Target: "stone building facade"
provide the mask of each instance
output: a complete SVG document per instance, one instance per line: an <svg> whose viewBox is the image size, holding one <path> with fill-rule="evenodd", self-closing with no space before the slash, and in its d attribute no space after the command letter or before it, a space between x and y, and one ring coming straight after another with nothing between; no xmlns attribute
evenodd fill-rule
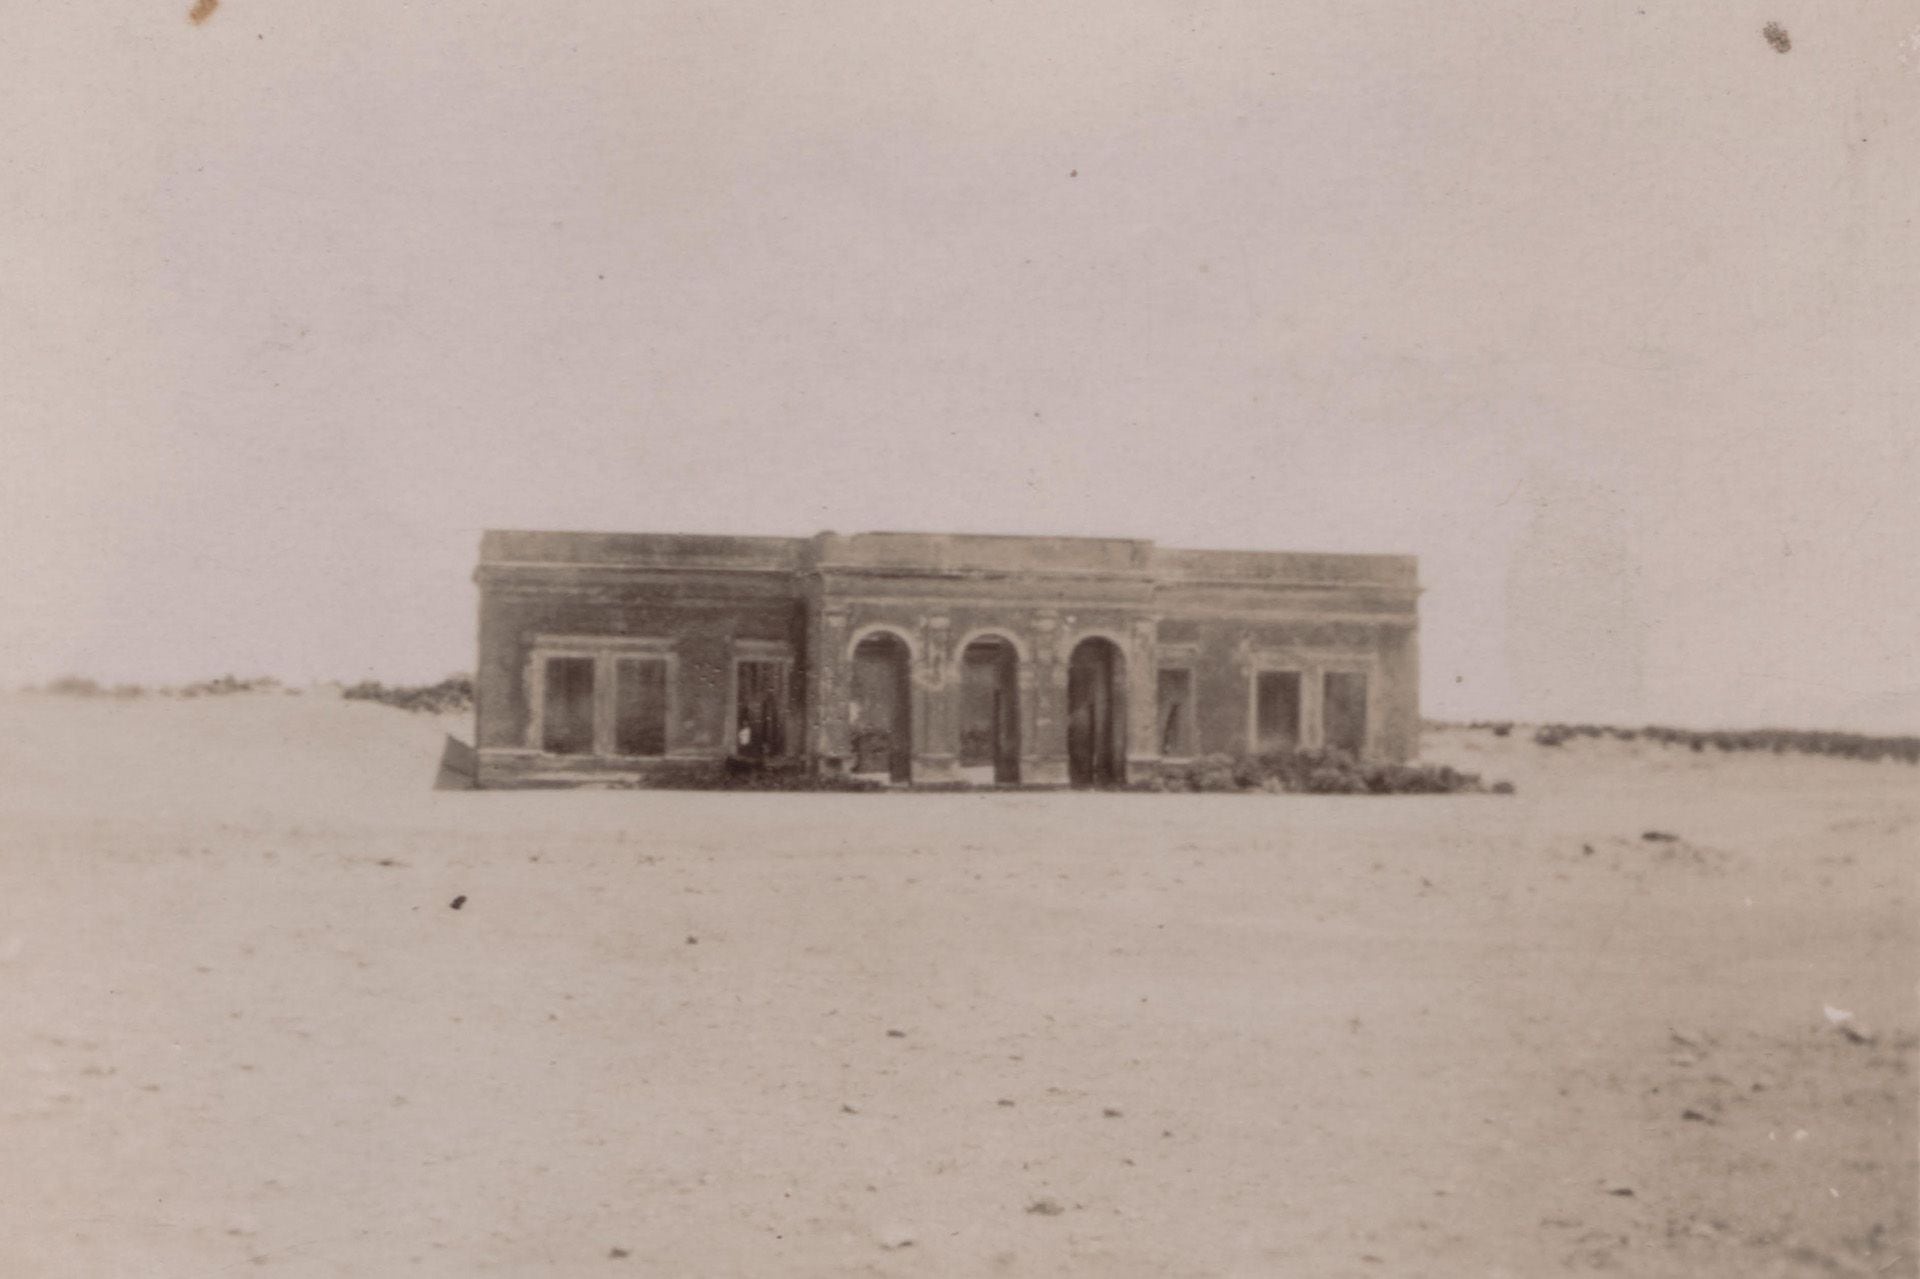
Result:
<svg viewBox="0 0 1920 1279"><path fill-rule="evenodd" d="M1147 779L1166 761L1302 747L1337 746L1369 760L1410 760L1418 746L1417 570L1412 557L1179 550L1140 540L877 533L802 539L488 531L481 544L476 733L482 786L559 785L608 780L674 782L745 760L941 785L1112 786Z"/></svg>

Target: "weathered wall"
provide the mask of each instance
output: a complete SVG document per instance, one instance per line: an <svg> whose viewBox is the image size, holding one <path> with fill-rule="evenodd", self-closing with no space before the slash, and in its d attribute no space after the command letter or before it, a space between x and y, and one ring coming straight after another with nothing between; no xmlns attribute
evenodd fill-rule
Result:
<svg viewBox="0 0 1920 1279"><path fill-rule="evenodd" d="M1405 628L1350 622L1274 621L1251 622L1170 620L1161 625L1164 643L1192 643L1194 659L1168 659L1192 668L1196 685L1198 739L1200 754L1240 754L1253 745L1253 686L1261 669L1298 671L1302 675L1304 744L1317 745L1320 740L1320 682L1327 670L1363 670L1368 674L1369 732L1368 758L1402 761L1417 753L1417 671L1410 661L1412 634Z"/></svg>
<svg viewBox="0 0 1920 1279"><path fill-rule="evenodd" d="M849 756L850 652L862 637L881 629L900 636L912 651L911 694L914 781L939 784L957 780L962 716L962 654L969 643L986 635L1010 640L1018 656L1014 679L1017 688L1021 779L1026 784L1063 784L1066 780L1066 669L1073 645L1090 634L1106 635L1120 644L1131 677L1151 676L1151 665L1136 665L1131 654L1145 582L1106 583L1000 575L990 579L826 571L817 579L812 606L820 620L813 633L816 679L813 750L827 762Z"/></svg>
<svg viewBox="0 0 1920 1279"><path fill-rule="evenodd" d="M583 550L563 539L488 548L498 556L517 552L519 560L482 565L475 714L483 784L524 783L544 775L663 775L716 764L731 751L733 662L743 640L779 643L797 658L804 650L804 613L797 583L789 572L765 572L766 549L745 538L744 550L729 539L599 539L599 553L628 555L626 565L585 563ZM658 642L651 651L671 654L671 706L666 757L640 760L577 756L541 756L530 736L532 699L530 660L537 636ZM691 558L707 567L680 573L647 562L648 558L669 564ZM799 678L794 679L793 723L800 723Z"/></svg>
<svg viewBox="0 0 1920 1279"><path fill-rule="evenodd" d="M1384 758L1399 762L1412 761L1419 756L1422 719L1419 700L1420 677L1417 630L1411 626L1384 630L1380 637L1380 651L1384 680L1382 715L1377 722L1380 734L1379 751Z"/></svg>
<svg viewBox="0 0 1920 1279"><path fill-rule="evenodd" d="M1144 778L1157 766L1156 681L1162 662L1192 670L1197 754L1244 752L1250 746L1252 682L1260 669L1298 669L1303 674L1306 741L1318 742L1320 677L1327 668L1368 673L1369 757L1402 760L1416 753L1419 727L1414 567L1406 557L1164 551L1130 540L983 538L900 534L824 535L808 541L627 535L489 534L483 548L478 705L482 774L503 780L610 770L658 774L669 764L543 756L529 749L528 652L534 636L646 637L670 649L676 661L669 763L716 763L730 751L732 662L744 640L784 643L794 656L792 743L824 768L849 763L852 650L862 636L881 628L902 637L913 655L908 684L914 781L956 781L962 718L962 652L974 637L1000 635L1015 646L1022 783L1059 784L1067 780L1067 667L1075 645L1093 635L1111 640L1122 654L1130 775Z"/></svg>
<svg viewBox="0 0 1920 1279"><path fill-rule="evenodd" d="M796 601L739 599L723 602L707 598L677 598L672 590L637 592L620 600L582 599L563 591L496 598L483 610L480 669L476 690L479 746L505 748L527 745L528 719L527 657L534 635L656 637L670 641L676 661L674 722L669 726L669 753L725 754L734 640L743 639L785 641L798 647L800 615Z"/></svg>

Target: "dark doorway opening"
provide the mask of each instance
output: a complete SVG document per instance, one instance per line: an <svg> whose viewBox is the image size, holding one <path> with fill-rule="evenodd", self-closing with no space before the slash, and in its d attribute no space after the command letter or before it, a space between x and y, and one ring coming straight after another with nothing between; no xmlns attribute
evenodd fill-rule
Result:
<svg viewBox="0 0 1920 1279"><path fill-rule="evenodd" d="M789 666L785 661L757 659L739 659L735 668L735 734L734 753L741 758L760 761L780 759L788 753Z"/></svg>
<svg viewBox="0 0 1920 1279"><path fill-rule="evenodd" d="M659 659L620 659L616 665L615 748L617 754L633 756L661 756L665 754L668 713L667 679L668 663Z"/></svg>
<svg viewBox="0 0 1920 1279"><path fill-rule="evenodd" d="M856 646L852 664L852 698L850 712L854 773L885 772L895 783L911 780L912 733L909 649L898 636L883 632L868 636Z"/></svg>
<svg viewBox="0 0 1920 1279"><path fill-rule="evenodd" d="M1194 719L1192 705L1192 671L1184 668L1161 668L1157 674L1157 725L1161 757L1168 759L1182 759L1190 757L1195 753Z"/></svg>
<svg viewBox="0 0 1920 1279"><path fill-rule="evenodd" d="M1126 721L1124 659L1118 647L1104 638L1094 637L1082 641L1072 652L1068 672L1068 737L1069 779L1073 785L1083 787L1118 786L1126 781Z"/></svg>
<svg viewBox="0 0 1920 1279"><path fill-rule="evenodd" d="M556 754L584 755L593 753L595 746L595 660L590 657L555 657L546 661L542 731L542 750Z"/></svg>
<svg viewBox="0 0 1920 1279"><path fill-rule="evenodd" d="M1256 748L1261 753L1295 751L1302 745L1302 698L1301 675L1296 671L1265 671L1258 674L1256 684Z"/></svg>
<svg viewBox="0 0 1920 1279"><path fill-rule="evenodd" d="M968 644L962 655L960 765L964 769L992 768L992 780L997 784L1014 784L1019 781L1018 656L1011 642L998 637L985 637Z"/></svg>
<svg viewBox="0 0 1920 1279"><path fill-rule="evenodd" d="M1329 748L1341 750L1358 759L1365 754L1367 745L1368 694L1367 677L1364 673L1329 671L1324 676L1323 720L1325 743Z"/></svg>

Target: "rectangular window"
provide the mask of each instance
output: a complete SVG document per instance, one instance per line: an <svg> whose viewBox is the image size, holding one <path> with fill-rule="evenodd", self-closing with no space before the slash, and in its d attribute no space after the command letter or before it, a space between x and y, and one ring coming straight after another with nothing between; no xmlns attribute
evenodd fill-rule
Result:
<svg viewBox="0 0 1920 1279"><path fill-rule="evenodd" d="M1193 707L1191 670L1181 668L1163 668L1158 671L1157 684L1158 730L1161 756L1171 758L1185 758L1194 755L1195 729Z"/></svg>
<svg viewBox="0 0 1920 1279"><path fill-rule="evenodd" d="M668 708L667 687L668 664L665 660L621 658L616 662L614 736L616 753L625 756L660 756L666 754Z"/></svg>
<svg viewBox="0 0 1920 1279"><path fill-rule="evenodd" d="M542 723L542 750L557 754L591 754L594 748L594 660L590 657L555 657L545 662Z"/></svg>
<svg viewBox="0 0 1920 1279"><path fill-rule="evenodd" d="M1325 744L1330 748L1346 751L1358 758L1365 750L1368 712L1367 676L1363 673L1331 671L1325 673L1323 713Z"/></svg>
<svg viewBox="0 0 1920 1279"><path fill-rule="evenodd" d="M1265 671L1257 674L1256 693L1256 749L1261 752L1295 750L1301 745L1301 674L1296 671Z"/></svg>
<svg viewBox="0 0 1920 1279"><path fill-rule="evenodd" d="M788 662L778 660L740 659L735 666L735 753L748 758L777 758L787 754L789 697Z"/></svg>

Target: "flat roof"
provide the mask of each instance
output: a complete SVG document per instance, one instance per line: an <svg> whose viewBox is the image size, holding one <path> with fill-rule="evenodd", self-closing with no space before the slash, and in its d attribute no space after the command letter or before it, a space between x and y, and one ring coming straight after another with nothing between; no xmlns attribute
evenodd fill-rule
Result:
<svg viewBox="0 0 1920 1279"><path fill-rule="evenodd" d="M480 565L793 572L801 571L913 573L1021 573L1118 575L1193 581L1354 584L1417 590L1417 558L1406 555L1164 548L1146 539L955 533L874 532L845 535L827 532L804 538L687 534L488 530L482 536Z"/></svg>

